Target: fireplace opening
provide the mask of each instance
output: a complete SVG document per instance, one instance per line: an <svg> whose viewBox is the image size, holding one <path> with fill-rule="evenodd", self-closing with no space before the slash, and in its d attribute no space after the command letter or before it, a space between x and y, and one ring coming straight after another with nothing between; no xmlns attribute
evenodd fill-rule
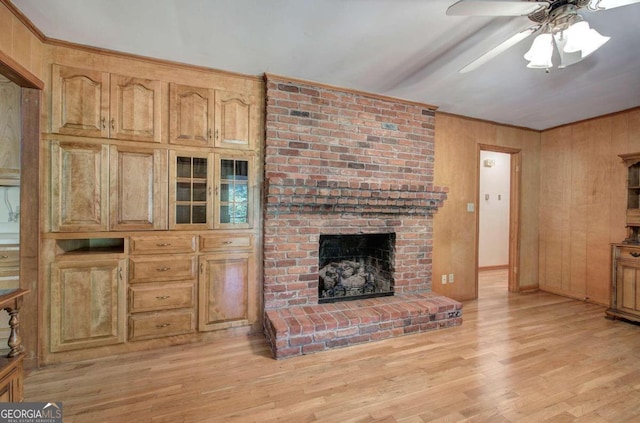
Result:
<svg viewBox="0 0 640 423"><path fill-rule="evenodd" d="M319 244L319 302L324 303L393 295L394 280L393 275L394 267L395 233L381 233L379 234L332 235L320 235Z"/></svg>

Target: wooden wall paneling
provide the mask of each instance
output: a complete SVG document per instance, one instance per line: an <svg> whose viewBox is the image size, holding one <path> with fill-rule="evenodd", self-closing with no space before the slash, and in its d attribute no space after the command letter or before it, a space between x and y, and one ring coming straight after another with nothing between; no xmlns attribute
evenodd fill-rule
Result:
<svg viewBox="0 0 640 423"><path fill-rule="evenodd" d="M541 177L540 188L540 230L539 234L540 276L539 283L541 287L552 287L556 289L561 289L562 277L562 237L558 235L562 233L562 216L561 211L563 195L562 188L565 183L563 179L563 163L562 144L558 142L557 131L551 131L541 137L540 173Z"/></svg>
<svg viewBox="0 0 640 423"><path fill-rule="evenodd" d="M40 217L40 175L39 171L40 151L40 144L39 139L40 131L38 114L41 108L41 91L36 89L22 88L21 103L21 110L24 117L22 122L21 169L21 220L30 224L21 224L20 243L20 274L31 293L24 298L23 311L21 315L21 333L25 350L25 364L28 369L37 366L37 359L39 332L38 325L38 291L39 261Z"/></svg>
<svg viewBox="0 0 640 423"><path fill-rule="evenodd" d="M628 153L640 151L640 107L628 112L629 149Z"/></svg>
<svg viewBox="0 0 640 423"><path fill-rule="evenodd" d="M22 68L39 79L43 79L42 68L42 61L40 56L42 45L41 39L32 33L15 15L13 11L5 5L3 0L0 4L0 30L0 52L14 60Z"/></svg>
<svg viewBox="0 0 640 423"><path fill-rule="evenodd" d="M585 292L586 284L586 263L587 229L588 173L587 161L589 157L588 128L587 124L583 122L573 127L571 141L572 150L571 161L571 176L570 185L572 190L570 211L571 219L571 233L569 245L571 249L571 259L570 263L571 275L570 280L566 281L566 287L563 283L563 288L575 295L580 295Z"/></svg>
<svg viewBox="0 0 640 423"><path fill-rule="evenodd" d="M625 227L627 200L627 191L626 187L628 170L618 155L636 151L631 149L629 135L629 126L630 114L625 113L615 115L611 117L611 151L612 159L611 168L610 191L611 199L609 207L609 243L619 243L626 238L626 231Z"/></svg>
<svg viewBox="0 0 640 423"><path fill-rule="evenodd" d="M571 141L572 133L572 129L568 127L566 128L561 128L559 134L557 141L561 144L563 161L562 196L561 202L558 206L562 221L561 230L556 236L560 236L562 240L562 265L561 288L565 290L570 283L571 277L571 264L572 252L571 248L572 232L572 197L573 193L572 180L572 145ZM563 142L563 140L569 140L569 142Z"/></svg>
<svg viewBox="0 0 640 423"><path fill-rule="evenodd" d="M14 17L12 13L2 4L0 4L0 28L4 28L0 33L0 50L8 53L11 51L12 43L12 38L13 34L11 30L12 26L12 21Z"/></svg>
<svg viewBox="0 0 640 423"><path fill-rule="evenodd" d="M585 124L588 131L587 144L590 153L587 170L588 193L587 200L587 222L586 269L587 273L585 297L600 303L608 303L609 295L609 288L608 283L602 283L610 279L609 268L610 251L609 240L609 230L611 197L612 167L613 163L617 158L611 154L611 118L604 118L589 121Z"/></svg>
<svg viewBox="0 0 640 423"><path fill-rule="evenodd" d="M497 125L496 142L501 145L520 150L520 213L519 220L520 254L518 260L519 286L525 288L536 288L538 284L538 244L539 220L538 211L540 184L540 134L535 131L528 131L506 126Z"/></svg>
<svg viewBox="0 0 640 423"><path fill-rule="evenodd" d="M511 127L443 113L436 113L435 170L435 184L449 188L448 200L434 217L433 286L434 291L459 300L476 299L476 264L477 260L476 243L477 235L476 212L467 212L467 203L473 203L477 207L477 185L478 181L477 144L482 144L520 149L522 156L521 194L522 198L521 210L528 206L528 213L522 213L520 218L521 244L520 260L525 266L519 274L527 273L526 284L537 286L538 260L538 210L540 134L535 131ZM455 283L443 285L440 280L441 274L455 273Z"/></svg>

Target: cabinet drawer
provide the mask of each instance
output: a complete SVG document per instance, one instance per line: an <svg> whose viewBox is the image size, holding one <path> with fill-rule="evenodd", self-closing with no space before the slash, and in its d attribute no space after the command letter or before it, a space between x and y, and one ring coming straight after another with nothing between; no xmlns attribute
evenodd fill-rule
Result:
<svg viewBox="0 0 640 423"><path fill-rule="evenodd" d="M133 236L130 238L131 252L133 254L153 254L176 253L191 253L195 252L196 244L195 236L182 236L178 237L166 236Z"/></svg>
<svg viewBox="0 0 640 423"><path fill-rule="evenodd" d="M619 259L630 260L636 262L640 265L640 248L628 247L620 246L622 247L618 247L619 255Z"/></svg>
<svg viewBox="0 0 640 423"><path fill-rule="evenodd" d="M180 308L189 308L194 306L195 294L195 283L188 282L182 283L158 284L150 284L134 285L129 288L129 312L132 313L165 310Z"/></svg>
<svg viewBox="0 0 640 423"><path fill-rule="evenodd" d="M19 250L17 246L13 248L0 248L0 268L11 267L19 267Z"/></svg>
<svg viewBox="0 0 640 423"><path fill-rule="evenodd" d="M129 317L129 340L138 340L190 333L195 331L195 313L191 310L179 310L173 311L133 315Z"/></svg>
<svg viewBox="0 0 640 423"><path fill-rule="evenodd" d="M157 257L134 257L130 258L130 283L165 281L182 280L195 279L197 266L196 257L191 255L187 256L178 256L169 255Z"/></svg>
<svg viewBox="0 0 640 423"><path fill-rule="evenodd" d="M252 245L252 235L231 235L227 236L221 235L205 235L200 237L200 250L204 252L213 251L222 251L245 250L250 249Z"/></svg>

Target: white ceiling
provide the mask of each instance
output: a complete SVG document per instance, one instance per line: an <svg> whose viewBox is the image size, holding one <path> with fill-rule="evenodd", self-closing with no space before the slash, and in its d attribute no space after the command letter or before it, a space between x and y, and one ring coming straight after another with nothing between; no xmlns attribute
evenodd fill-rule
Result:
<svg viewBox="0 0 640 423"><path fill-rule="evenodd" d="M600 12L580 12L591 26L612 39L587 59L564 69L554 68L548 75L542 70L527 69L523 55L531 45L531 37L474 71L459 75L458 70L488 50L531 24L526 17L449 17L444 13L454 0L11 0L47 37L103 48L253 75L265 72L304 79L436 105L442 111L540 130L596 116L640 106L640 3Z"/></svg>

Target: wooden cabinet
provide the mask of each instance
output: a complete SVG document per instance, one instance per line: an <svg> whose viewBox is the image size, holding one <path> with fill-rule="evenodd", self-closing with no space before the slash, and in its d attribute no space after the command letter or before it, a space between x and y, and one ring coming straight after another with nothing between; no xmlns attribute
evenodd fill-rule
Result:
<svg viewBox="0 0 640 423"><path fill-rule="evenodd" d="M142 237L136 237L132 249L132 255L130 260L129 313L129 339L133 341L190 333L196 330L196 295L197 260L195 254L165 254L173 252L187 252L195 250L195 240L191 237L168 236L168 237L153 237L147 240ZM190 242L184 242L190 238Z"/></svg>
<svg viewBox="0 0 640 423"><path fill-rule="evenodd" d="M205 331L245 325L249 324L249 302L253 300L249 299L249 280L252 280L253 258L249 253L231 253L229 254L205 255L200 257L199 294L199 304L198 327L200 331Z"/></svg>
<svg viewBox="0 0 640 423"><path fill-rule="evenodd" d="M619 155L627 168L627 207L626 214L627 238L621 243L612 245L612 268L610 302L610 308L605 311L608 318L618 318L640 322L640 153Z"/></svg>
<svg viewBox="0 0 640 423"><path fill-rule="evenodd" d="M54 64L52 68L52 107L51 111L52 129L54 133L108 138L109 134L109 73L62 66Z"/></svg>
<svg viewBox="0 0 640 423"><path fill-rule="evenodd" d="M0 292L3 290L15 290L20 288L19 256L19 244L6 245L0 245Z"/></svg>
<svg viewBox="0 0 640 423"><path fill-rule="evenodd" d="M253 140L256 136L251 132L255 130L258 117L253 99L249 96L229 91L217 90L215 93L215 147L245 150L252 150L254 146Z"/></svg>
<svg viewBox="0 0 640 423"><path fill-rule="evenodd" d="M109 152L108 145L73 142L51 141L51 231L58 232L107 231L108 227L108 156Z"/></svg>
<svg viewBox="0 0 640 423"><path fill-rule="evenodd" d="M76 260L54 262L51 266L50 291L50 348L52 352L66 351L121 343L125 342L125 314L126 260L118 258L93 258L88 255Z"/></svg>
<svg viewBox="0 0 640 423"><path fill-rule="evenodd" d="M135 147L110 146L110 228L117 231L126 230L156 230L167 229L167 173L167 154L166 150Z"/></svg>
<svg viewBox="0 0 640 423"><path fill-rule="evenodd" d="M169 184L169 229L213 229L213 200L212 191L213 157L212 153L196 154L171 150L170 155Z"/></svg>
<svg viewBox="0 0 640 423"><path fill-rule="evenodd" d="M109 146L103 144L76 142L51 141L51 231L59 232L107 231L150 230L167 229L167 208L166 151L159 149L148 149L137 147Z"/></svg>
<svg viewBox="0 0 640 423"><path fill-rule="evenodd" d="M215 228L252 228L252 218L253 214L251 209L254 202L251 182L253 178L253 159L249 157L222 155L216 155L215 182L215 207L216 213Z"/></svg>
<svg viewBox="0 0 640 423"><path fill-rule="evenodd" d="M214 90L210 89L170 83L169 85L170 95L170 131L169 142L175 144L189 145L207 147L213 146L214 107Z"/></svg>
<svg viewBox="0 0 640 423"><path fill-rule="evenodd" d="M40 261L47 271L40 279L44 286L39 321L50 329L40 334L40 363L49 364L179 343L206 340L220 335L207 332L233 328L233 333L259 331L261 326L259 264L261 162L264 80L164 64L160 68L145 61L98 55L90 61L63 50L49 56L65 65L46 63L52 74L45 97L50 105L50 125L42 133L43 151L51 153L44 159L43 220Z"/></svg>
<svg viewBox="0 0 640 423"><path fill-rule="evenodd" d="M161 142L161 82L159 81L64 66L54 64L52 70L52 129L53 133L152 142Z"/></svg>
<svg viewBox="0 0 640 423"><path fill-rule="evenodd" d="M23 402L23 396L24 372L23 365L23 356L21 355L14 359L0 358L0 402Z"/></svg>
<svg viewBox="0 0 640 423"><path fill-rule="evenodd" d="M628 231L628 235L624 242L629 243L636 243L640 244L640 153L632 153L619 156L623 161L627 168L627 199L626 222Z"/></svg>
<svg viewBox="0 0 640 423"><path fill-rule="evenodd" d="M623 244L614 244L612 247L612 275L611 306L606 311L607 316L613 318L618 318L640 322L640 245L634 246Z"/></svg>

